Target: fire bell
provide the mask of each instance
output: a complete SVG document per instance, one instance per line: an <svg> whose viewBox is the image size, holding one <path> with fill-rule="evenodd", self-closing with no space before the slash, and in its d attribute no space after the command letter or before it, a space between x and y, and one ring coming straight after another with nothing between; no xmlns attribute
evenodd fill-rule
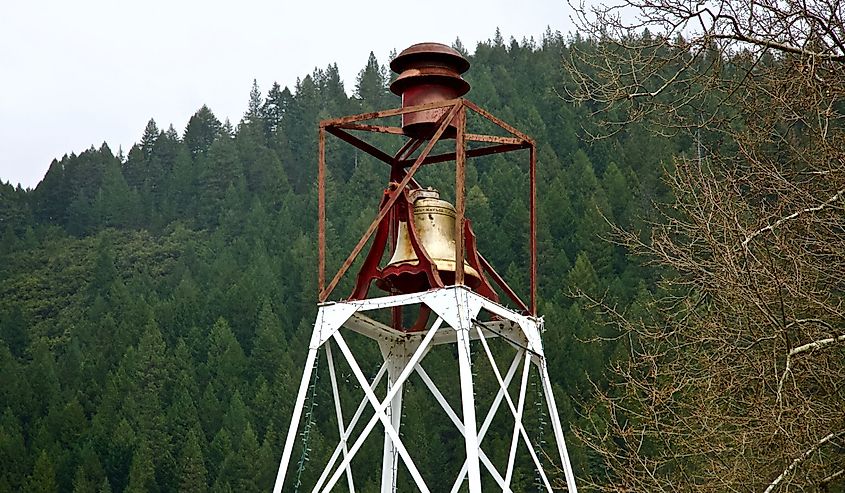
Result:
<svg viewBox="0 0 845 493"><path fill-rule="evenodd" d="M413 208L412 221L421 246L439 271L441 279L446 285L453 284L456 267L455 250L455 210L451 203L439 198L439 194L435 189L417 189L408 194ZM376 281L376 286L388 292L404 293L425 291L430 288L426 275L416 269L420 263L409 233L409 221L399 221L394 252L381 274L381 278ZM465 284L474 290L481 284L481 274L464 260Z"/></svg>
<svg viewBox="0 0 845 493"><path fill-rule="evenodd" d="M496 302L499 297L486 278L469 219L463 217L458 228L458 216L455 206L441 199L435 189L423 189L414 182L399 186L407 175L406 166L399 159L391 165L391 177L385 198L396 192L398 196L394 202L383 201L380 208L388 212L379 220L374 240L349 299L353 300L366 298L371 283L390 294L404 294L444 287L458 282L457 235L462 241L463 279L460 283ZM470 85L461 76L469 67L469 62L457 51L443 44L428 42L415 44L401 52L390 64L392 70L400 75L389 88L402 98L402 108L414 110L401 113L402 121L401 132L419 146L429 141L429 150L435 141L458 136L459 115L449 103L457 100L469 91ZM388 245L393 245L392 257L384 266L380 267L383 254ZM420 110L415 108L426 105L436 107ZM393 325L400 327L401 321L395 320ZM417 321L426 319L424 312ZM417 324L408 330L416 330Z"/></svg>

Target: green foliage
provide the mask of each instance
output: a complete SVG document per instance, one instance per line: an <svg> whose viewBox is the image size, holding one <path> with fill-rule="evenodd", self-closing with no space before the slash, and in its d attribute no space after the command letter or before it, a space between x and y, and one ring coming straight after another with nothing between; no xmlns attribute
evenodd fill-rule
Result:
<svg viewBox="0 0 845 493"><path fill-rule="evenodd" d="M54 465L46 451L42 450L35 462L32 472L27 479L24 489L27 493L54 493L58 491L58 486L56 480L56 474Z"/></svg>
<svg viewBox="0 0 845 493"><path fill-rule="evenodd" d="M203 456L196 433L191 431L182 449L181 456L179 462L178 477L179 491L187 493L200 493L206 491L208 487L207 482L207 470L204 464Z"/></svg>
<svg viewBox="0 0 845 493"><path fill-rule="evenodd" d="M398 106L399 100L388 91L388 70L371 54L355 83L353 96L347 95L335 64L306 75L291 89L273 83L265 98L254 81L243 119L236 129L223 123L205 105L192 116L181 136L171 127L164 131L151 119L127 157L115 157L106 145L55 160L34 191L0 183L0 348L0 491L267 491L272 485L314 315L316 222L316 123L323 118ZM589 123L588 111L563 104L554 91L561 78L557 65L569 47L558 34L547 33L541 43L505 41L498 31L493 41L477 45L467 77L473 88L467 97L533 136L538 143L538 225L541 308L547 316L546 339L563 422L573 422L593 391L590 380L607 385L601 370L609 359L625 353L613 344L588 344L603 330L568 296L577 288L598 296L610 289L623 305L641 295L650 271L628 259L624 250L599 238L609 233L606 219L632 226L651 214L651 201L665 193L658 176L674 148L642 139L637 129L625 130L612 143L588 145L578 140L580 125ZM522 157L515 154L474 159L467 173L468 211L482 252L519 292L527 291L527 176ZM332 141L327 148L331 206L329 263L338 265L369 222L385 182L383 164ZM331 453L327 441L336 434L333 408L316 407L310 454L316 460ZM461 459L449 447L437 441L417 445L421 468L439 471ZM382 445L367 442L358 457L365 469L379 471ZM449 435L446 417L440 422L406 422L407 430ZM406 398L409 416L432 404L411 387ZM446 167L432 166L422 172L439 186L452 178ZM525 462L516 470L521 485L532 485L533 477ZM490 443L504 443L507 425L490 430ZM580 466L586 467L586 452L569 443ZM454 391L455 380L441 374L444 394ZM377 483L363 479L360 488L377 491ZM447 490L451 485L436 483L434 491Z"/></svg>

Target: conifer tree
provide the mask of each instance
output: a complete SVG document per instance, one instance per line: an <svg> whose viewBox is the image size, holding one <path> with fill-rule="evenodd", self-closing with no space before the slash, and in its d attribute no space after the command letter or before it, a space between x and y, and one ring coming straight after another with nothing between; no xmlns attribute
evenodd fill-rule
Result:
<svg viewBox="0 0 845 493"><path fill-rule="evenodd" d="M222 127L221 123L207 106L203 105L189 120L184 133L183 139L191 154L195 158L199 155L205 153L216 139L220 137L222 131Z"/></svg>
<svg viewBox="0 0 845 493"><path fill-rule="evenodd" d="M97 493L112 493L112 491L108 478L104 478L98 490L97 489Z"/></svg>
<svg viewBox="0 0 845 493"><path fill-rule="evenodd" d="M370 52L366 67L360 71L357 78L355 92L357 97L361 99L365 107L369 109L382 108L388 97L387 84L387 78L385 74L385 70L378 62L373 52Z"/></svg>
<svg viewBox="0 0 845 493"><path fill-rule="evenodd" d="M179 491L186 493L199 493L207 491L207 471L204 463L202 451L200 447L196 433L192 430L188 435L185 443L182 449L179 464Z"/></svg>
<svg viewBox="0 0 845 493"><path fill-rule="evenodd" d="M58 486L56 480L56 476L55 467L46 450L42 450L34 464L32 472L27 479L24 490L28 493L54 493L58 491Z"/></svg>
<svg viewBox="0 0 845 493"><path fill-rule="evenodd" d="M144 439L141 439L133 455L131 466L129 473L129 481L125 491L128 493L142 493L158 491L155 475L155 469L151 450Z"/></svg>
<svg viewBox="0 0 845 493"><path fill-rule="evenodd" d="M4 465L0 472L0 476L10 488L20 489L23 485L20 483L26 474L27 468L25 460L27 453L21 426L19 421L12 411L10 407L6 407L0 419L0 463Z"/></svg>

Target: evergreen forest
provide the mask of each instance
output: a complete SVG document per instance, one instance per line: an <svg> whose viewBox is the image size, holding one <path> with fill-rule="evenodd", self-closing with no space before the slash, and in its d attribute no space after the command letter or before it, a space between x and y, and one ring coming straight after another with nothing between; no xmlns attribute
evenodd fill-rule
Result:
<svg viewBox="0 0 845 493"><path fill-rule="evenodd" d="M0 182L0 492L257 492L272 489L316 311L316 196L317 122L323 119L400 106L400 100L387 89L392 76L386 63L371 54L352 88L344 85L334 64L298 78L293 86L245 87L245 112L239 122L221 121L208 106L199 108L183 130L157 121L139 122L140 141L124 154L103 144L53 161L42 181L32 190ZM612 224L634 231L646 230L657 203L671 201L670 192L662 178L674 157L693 148L689 138L659 138L635 123L599 142L584 138L593 118L589 105L575 106L560 97L567 78L561 63L574 45L587 52L595 42L548 31L540 39L506 40L497 30L495 38L477 45L471 54L458 40L452 45L470 60L468 99L533 137L538 145L539 313L545 317L544 345L575 472L600 470L603 463L570 433L570 425L585 422L593 392L611 385L607 364L627 357L626 346L608 335L608 329L574 293L606 297L633 314L648 296L659 273L610 240ZM518 293L528 296L527 156L513 153L469 160L466 207L482 252ZM387 179L384 164L335 139L328 142L329 206L328 263L336 269L374 216ZM432 491L448 491L453 479L433 473L461 458L442 421L409 422L402 434L424 431L437 440L414 444L414 456ZM293 449L296 464L323 463L333 450L337 434L328 386L318 386L310 398L324 404L308 408L308 431ZM373 476L357 485L358 491L377 492L382 443L368 441L354 465ZM528 396L526 414L539 449L551 442L550 427L536 396ZM438 184L447 199L453 167L432 165L423 168L421 182ZM526 455L516 466L515 491L538 491L537 478ZM431 405L413 384L406 392L407 415ZM493 426L485 443L507 442L513 429ZM320 471L303 466L299 479L306 490ZM456 380L439 372L443 393L455 392ZM348 278L334 296L350 292ZM316 378L328 378L324 359ZM494 389L495 382L480 382L479 388Z"/></svg>

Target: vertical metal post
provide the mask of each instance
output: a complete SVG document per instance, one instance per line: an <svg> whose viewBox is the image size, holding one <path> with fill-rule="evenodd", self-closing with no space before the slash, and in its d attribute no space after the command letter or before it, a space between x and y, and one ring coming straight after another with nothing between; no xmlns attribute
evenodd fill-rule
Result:
<svg viewBox="0 0 845 493"><path fill-rule="evenodd" d="M457 116L456 151L456 174L455 189L456 211L455 231L454 235L455 239L455 285L464 285L464 246L465 192L465 175L466 153L465 131L466 127L466 109L462 100Z"/></svg>
<svg viewBox="0 0 845 493"><path fill-rule="evenodd" d="M515 420L505 478L505 483L510 484L514 468L516 453L518 444L519 432L523 413L528 380L531 364L531 355L526 351L520 389L517 412L514 418Z"/></svg>
<svg viewBox="0 0 845 493"><path fill-rule="evenodd" d="M394 396L390 401L386 409L387 414L394 429L398 432L401 424L403 389L403 382L396 382L409 359L407 343L388 343L380 341L379 345L388 370L387 393L391 392L394 387L398 387ZM389 434L385 432L384 441L382 468L381 493L395 493L397 486L397 469L399 456L398 451Z"/></svg>
<svg viewBox="0 0 845 493"><path fill-rule="evenodd" d="M287 469L290 459L294 443L297 436L298 425L300 420L306 396L318 351L318 347L312 344L313 347L310 349L306 358L305 366L297 397L292 412L291 423L285 443L281 461L273 491L275 493L281 493Z"/></svg>
<svg viewBox="0 0 845 493"><path fill-rule="evenodd" d="M346 437L346 432L338 388L330 342L327 341L325 346L334 402L340 442L344 459L348 456L348 447ZM348 484L350 493L355 491L353 478L352 474L351 465L348 464L346 470Z"/></svg>
<svg viewBox="0 0 845 493"><path fill-rule="evenodd" d="M537 363L544 392L551 419L558 451L562 461L562 465L569 493L577 493L577 488L563 433L557 408L552 390L551 382L548 373L545 358L543 357Z"/></svg>
<svg viewBox="0 0 845 493"><path fill-rule="evenodd" d="M460 386L462 408L469 493L481 493L480 469L479 464L479 445L475 412L474 387L472 372L471 351L471 337L470 333L471 327L470 315L467 309L467 296L465 292L460 292L457 297L458 309L458 326L454 327L456 334L460 378L461 388Z"/></svg>
<svg viewBox="0 0 845 493"><path fill-rule="evenodd" d="M537 312L537 255L536 232L536 145L532 142L529 149L530 157L529 171L530 191L529 205L530 223L529 245L530 253L530 312L532 316L536 316Z"/></svg>
<svg viewBox="0 0 845 493"><path fill-rule="evenodd" d="M326 228L325 173L325 130L322 124L319 128L318 143L318 175L317 179L318 183L318 299L321 303L327 298L324 294L325 282Z"/></svg>

